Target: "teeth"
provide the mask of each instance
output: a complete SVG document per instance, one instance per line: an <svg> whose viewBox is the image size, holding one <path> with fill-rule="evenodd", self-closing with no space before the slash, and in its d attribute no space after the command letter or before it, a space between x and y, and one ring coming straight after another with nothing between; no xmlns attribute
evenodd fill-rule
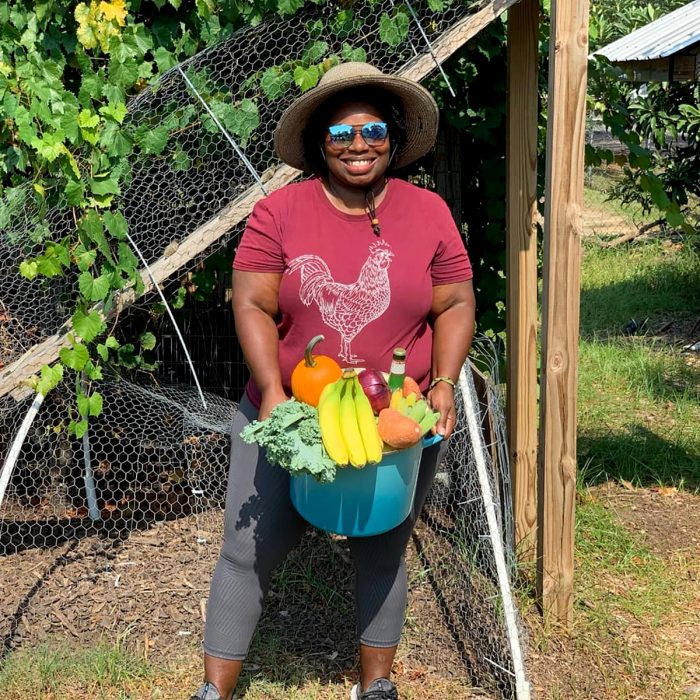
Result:
<svg viewBox="0 0 700 700"><path fill-rule="evenodd" d="M373 161L371 160L356 160L354 161L347 161L349 165L363 166L369 164Z"/></svg>

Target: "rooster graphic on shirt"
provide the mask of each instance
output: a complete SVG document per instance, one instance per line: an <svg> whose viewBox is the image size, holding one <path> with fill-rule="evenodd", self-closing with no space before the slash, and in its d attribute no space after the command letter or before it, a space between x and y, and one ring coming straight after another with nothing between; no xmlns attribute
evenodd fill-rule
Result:
<svg viewBox="0 0 700 700"><path fill-rule="evenodd" d="M300 270L301 278L299 293L300 299L307 307L314 303L318 306L322 319L326 325L336 330L340 335L340 358L347 363L358 363L364 361L352 353L351 344L356 335L367 325L381 316L389 306L391 295L388 272L388 268L394 255L390 245L384 241L377 241L370 245L369 254L360 271L357 281L350 284L335 282L327 265L321 257L311 254L298 256L289 262L288 275Z"/></svg>

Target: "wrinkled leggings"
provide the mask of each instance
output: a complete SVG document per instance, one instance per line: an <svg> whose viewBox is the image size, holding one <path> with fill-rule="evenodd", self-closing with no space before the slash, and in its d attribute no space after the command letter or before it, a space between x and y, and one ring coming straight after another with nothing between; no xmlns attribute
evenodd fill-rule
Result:
<svg viewBox="0 0 700 700"><path fill-rule="evenodd" d="M244 443L239 437L242 429L257 416L257 410L245 396L233 421L231 459L226 499L223 546L211 583L203 648L208 655L224 659L241 660L245 658L260 615L273 571L281 564L290 550L297 544L308 525L298 514L290 501L288 472L269 464L257 446ZM348 539L355 570L355 594L358 636L362 644L377 647L392 647L398 644L403 624L407 597L407 580L404 553L416 520L433 479L442 451L438 445L424 449L413 511L400 526L382 535Z"/></svg>

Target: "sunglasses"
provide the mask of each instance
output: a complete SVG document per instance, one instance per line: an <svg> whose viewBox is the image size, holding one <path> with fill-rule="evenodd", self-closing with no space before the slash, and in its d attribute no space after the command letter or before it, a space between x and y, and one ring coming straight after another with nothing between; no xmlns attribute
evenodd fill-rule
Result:
<svg viewBox="0 0 700 700"><path fill-rule="evenodd" d="M356 133L359 133L368 146L381 146L385 141L388 134L388 127L386 123L382 122L369 122L359 126L354 126L346 124L339 124L328 126L329 142L332 147L348 149L354 141Z"/></svg>

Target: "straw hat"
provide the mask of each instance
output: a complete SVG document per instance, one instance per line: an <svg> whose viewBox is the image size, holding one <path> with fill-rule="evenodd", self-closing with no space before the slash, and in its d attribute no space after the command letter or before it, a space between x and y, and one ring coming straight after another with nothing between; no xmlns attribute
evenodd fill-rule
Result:
<svg viewBox="0 0 700 700"><path fill-rule="evenodd" d="M415 81L405 78L385 74L371 64L359 62L347 62L333 67L324 74L317 86L300 97L287 108L280 119L274 135L275 148L282 161L300 170L307 171L311 169L304 152L303 133L312 114L328 99L339 92L358 87L371 87L383 90L398 97L401 103L405 128L405 141L394 156L393 165L398 169L414 161L429 151L434 144L437 132L439 113L438 107L429 92Z"/></svg>

